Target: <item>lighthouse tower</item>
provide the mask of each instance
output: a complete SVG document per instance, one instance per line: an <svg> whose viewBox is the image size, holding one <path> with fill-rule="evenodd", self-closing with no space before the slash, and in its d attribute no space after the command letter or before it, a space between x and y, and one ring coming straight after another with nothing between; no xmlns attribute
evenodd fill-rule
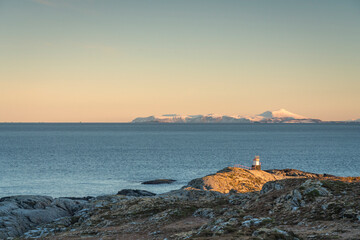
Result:
<svg viewBox="0 0 360 240"><path fill-rule="evenodd" d="M260 156L259 158L259 156L255 156L254 160L253 158L252 170L261 170Z"/></svg>

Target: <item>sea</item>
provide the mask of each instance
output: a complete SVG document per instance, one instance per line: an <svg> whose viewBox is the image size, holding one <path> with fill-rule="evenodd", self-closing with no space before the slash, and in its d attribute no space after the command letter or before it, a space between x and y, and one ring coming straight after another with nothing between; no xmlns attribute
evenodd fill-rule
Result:
<svg viewBox="0 0 360 240"><path fill-rule="evenodd" d="M161 193L180 188L192 179L214 173L226 167L238 164L250 166L254 157L258 155L264 169L277 169L292 168L310 172L332 174L342 176L360 176L360 124L352 123L306 124L143 124L120 123L0 123L0 197L16 195L46 195L54 197L79 197L115 194L122 189L142 189L157 193ZM154 179L175 179L175 183L162 185L144 185L140 182Z"/></svg>

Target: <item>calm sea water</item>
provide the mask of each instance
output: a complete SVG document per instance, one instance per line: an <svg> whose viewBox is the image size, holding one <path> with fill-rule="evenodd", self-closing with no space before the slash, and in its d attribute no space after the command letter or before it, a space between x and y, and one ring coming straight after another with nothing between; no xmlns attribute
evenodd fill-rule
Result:
<svg viewBox="0 0 360 240"><path fill-rule="evenodd" d="M253 157L260 154L263 169L284 168L294 168L310 172L334 174L344 176L360 176L360 124L187 124L42 124L10 124L2 123L0 127L0 197L21 194L40 194L54 196L80 196L112 194L124 188L132 188L143 189L159 193L179 188L192 179L213 173L225 167L237 164L250 165ZM159 178L169 178L178 180L174 185L140 185L142 181Z"/></svg>

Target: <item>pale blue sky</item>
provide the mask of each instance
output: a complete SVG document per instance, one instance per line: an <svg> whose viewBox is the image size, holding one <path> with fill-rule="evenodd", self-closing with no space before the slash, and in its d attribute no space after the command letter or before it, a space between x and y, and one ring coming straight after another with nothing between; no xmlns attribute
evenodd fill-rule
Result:
<svg viewBox="0 0 360 240"><path fill-rule="evenodd" d="M172 113L185 114L198 114L215 113L232 115L243 114L255 114L267 110L283 108L302 115L327 120L343 120L360 117L360 1L210 1L184 1L48 0L0 0L0 121L128 121L137 116Z"/></svg>

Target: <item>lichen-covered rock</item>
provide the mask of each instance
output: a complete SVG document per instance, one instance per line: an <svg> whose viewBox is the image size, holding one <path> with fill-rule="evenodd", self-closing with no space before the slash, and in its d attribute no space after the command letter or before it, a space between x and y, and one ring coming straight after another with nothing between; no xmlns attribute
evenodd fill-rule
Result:
<svg viewBox="0 0 360 240"><path fill-rule="evenodd" d="M184 200L195 201L205 200L206 201L212 201L218 199L225 198L227 197L223 194L219 192L213 191L204 191L196 189L189 188L185 188L187 189L174 190L167 193L161 194L158 196L165 197L173 197L180 198Z"/></svg>
<svg viewBox="0 0 360 240"><path fill-rule="evenodd" d="M210 175L190 181L187 186L183 187L186 189L191 188L191 189L206 190L214 191L222 193L229 193L230 191L235 192L242 193L254 191L260 191L263 185L267 182L281 179L284 177L278 177L272 174L259 170L249 170L238 168L229 167L220 171L215 174Z"/></svg>
<svg viewBox="0 0 360 240"><path fill-rule="evenodd" d="M276 175L285 177L287 176L294 177L311 178L317 178L323 176L320 174L305 172L300 170L294 169L273 169L271 170L266 170L266 172ZM326 176L330 176L332 175L328 175Z"/></svg>
<svg viewBox="0 0 360 240"><path fill-rule="evenodd" d="M299 207L303 207L305 206L305 202L303 199L303 197L300 191L296 189L293 190L289 193L281 196L275 200L275 203L279 205L280 204L287 209L293 211L297 210Z"/></svg>
<svg viewBox="0 0 360 240"><path fill-rule="evenodd" d="M271 218L267 217L262 217L264 218L252 218L248 220L243 221L242 224L243 227L247 227L248 228L254 226L258 226L263 225L269 223L271 223L273 220Z"/></svg>
<svg viewBox="0 0 360 240"><path fill-rule="evenodd" d="M265 183L262 188L260 192L262 194L264 194L274 190L280 190L284 188L284 186L278 181L271 181L266 183Z"/></svg>
<svg viewBox="0 0 360 240"><path fill-rule="evenodd" d="M253 232L252 236L257 237L257 239L264 239L264 240L268 239L272 239L281 240L281 239L286 240L299 240L299 238L292 233L289 233L283 230L281 230L277 228L260 228Z"/></svg>
<svg viewBox="0 0 360 240"><path fill-rule="evenodd" d="M193 215L193 216L198 217L210 218L214 218L215 216L214 210L210 208L201 208L197 210L196 210Z"/></svg>
<svg viewBox="0 0 360 240"><path fill-rule="evenodd" d="M327 196L331 194L326 188L322 187L323 184L319 180L315 180L309 179L302 184L300 188L301 188L305 189L303 191L304 195L308 195L312 193L318 196Z"/></svg>
<svg viewBox="0 0 360 240"><path fill-rule="evenodd" d="M233 168L227 168L217 173L194 181L182 189L154 196L144 196L108 195L91 198L79 199L41 197L39 199L35 196L31 199L17 199L5 198L0 201L0 229L4 230L8 220L18 216L18 211L25 216L27 212L35 213L50 210L50 219L36 218L36 214L28 218L37 223L25 227L32 228L19 238L62 239L165 239L287 239L291 240L304 239L360 239L360 184L357 178L342 178L326 175L305 173L297 170L251 171ZM66 214L56 219L51 220L57 212ZM75 202L84 201L84 205ZM17 224L23 224L20 220Z"/></svg>

